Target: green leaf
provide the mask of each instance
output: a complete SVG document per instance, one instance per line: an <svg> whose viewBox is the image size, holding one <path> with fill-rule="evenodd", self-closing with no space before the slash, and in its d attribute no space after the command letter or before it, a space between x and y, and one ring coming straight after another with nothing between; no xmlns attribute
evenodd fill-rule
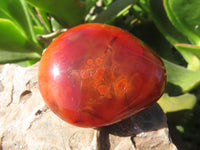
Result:
<svg viewBox="0 0 200 150"><path fill-rule="evenodd" d="M16 0L18 1L10 0L0 0L0 7L1 5L0 11L1 9L0 13L3 13L0 16L1 17L5 18L7 15L7 19L9 19L16 25L18 29L24 32L24 36L27 36L28 38L36 43L37 43L36 37L35 37L32 25L28 11L26 3L25 4L24 0Z"/></svg>
<svg viewBox="0 0 200 150"><path fill-rule="evenodd" d="M171 44L174 45L177 43L189 43L188 39L172 25L167 16L163 6L162 0L150 0L150 13L153 20L155 24L160 31Z"/></svg>
<svg viewBox="0 0 200 150"><path fill-rule="evenodd" d="M42 10L46 12L51 14L52 15L64 26L71 25L73 26L79 24L83 21L85 14L84 4L79 0L25 0L34 6L37 7Z"/></svg>
<svg viewBox="0 0 200 150"><path fill-rule="evenodd" d="M23 33L18 29L14 23L7 19L2 19L0 18L0 35L0 48L1 50L16 51L28 51L25 48L27 41L27 40Z"/></svg>
<svg viewBox="0 0 200 150"><path fill-rule="evenodd" d="M39 62L39 59L30 59L32 60L27 60L16 62L14 63L16 64L24 67L28 67L33 65L38 62Z"/></svg>
<svg viewBox="0 0 200 150"><path fill-rule="evenodd" d="M51 23L53 32L54 31L56 31L63 28L59 23L58 21L53 18L51 18Z"/></svg>
<svg viewBox="0 0 200 150"><path fill-rule="evenodd" d="M95 7L95 3L96 4L98 0L86 0L84 1L85 9L85 10L87 14L94 5Z"/></svg>
<svg viewBox="0 0 200 150"><path fill-rule="evenodd" d="M47 12L46 14L43 10L37 9L38 11L38 15L40 15L40 17L38 17L43 25L46 31L46 33L50 33L52 31L51 27L50 20L48 17Z"/></svg>
<svg viewBox="0 0 200 150"><path fill-rule="evenodd" d="M165 94L159 99L158 103L162 108L164 112L165 112L168 118L168 121L173 123L176 124L181 124L186 122L191 116L192 110L195 106L197 101L197 98L192 94L186 94L178 96L171 97L167 94Z"/></svg>
<svg viewBox="0 0 200 150"><path fill-rule="evenodd" d="M191 70L200 70L200 46L196 46L187 44L181 44L179 43L175 45L176 49L181 53L184 58L188 63L188 64L187 68Z"/></svg>
<svg viewBox="0 0 200 150"><path fill-rule="evenodd" d="M171 94L176 95L190 91L200 84L200 71L195 71L189 70L183 67L172 63L167 61L168 60L164 60L165 66L166 66L167 74L167 79L168 83L167 84L167 89L165 90Z"/></svg>
<svg viewBox="0 0 200 150"><path fill-rule="evenodd" d="M43 29L46 34L51 32L51 28L50 21L48 17L47 13L46 13L39 9L31 6L32 5L28 5L28 10L31 17L32 23L33 21L33 26L37 26L45 28Z"/></svg>
<svg viewBox="0 0 200 150"><path fill-rule="evenodd" d="M26 53L16 52L4 51L0 51L1 55L0 56L0 64L9 63L14 63L22 61L32 60L35 59L33 60L38 60L42 57L36 53L32 53L30 52Z"/></svg>
<svg viewBox="0 0 200 150"><path fill-rule="evenodd" d="M185 110L189 110L193 109L197 101L196 97L192 94L187 94L189 93L178 96L174 96L172 97L167 94L163 94L163 96L159 99L158 103L162 108L165 113L172 112L180 111Z"/></svg>
<svg viewBox="0 0 200 150"><path fill-rule="evenodd" d="M122 11L127 7L130 5L132 5L138 0L117 0L115 1L109 5L107 9L103 11L95 18L93 22L104 23L106 23L112 21L114 18L115 17Z"/></svg>
<svg viewBox="0 0 200 150"><path fill-rule="evenodd" d="M0 18L9 19L9 20L15 21L14 18L12 18L12 16L9 14L9 12L6 11L2 8L2 6L0 7ZM0 1L1 2L1 1ZM1 4L1 3L0 4Z"/></svg>
<svg viewBox="0 0 200 150"><path fill-rule="evenodd" d="M34 26L34 31L36 35L40 35L44 34L44 28L43 28L39 26Z"/></svg>
<svg viewBox="0 0 200 150"><path fill-rule="evenodd" d="M30 16L33 23L33 26L42 26L42 25L39 19L38 12L35 11L37 10L33 7L29 5L28 6L28 12Z"/></svg>
<svg viewBox="0 0 200 150"><path fill-rule="evenodd" d="M112 3L112 0L103 0L104 5L108 6L108 5Z"/></svg>
<svg viewBox="0 0 200 150"><path fill-rule="evenodd" d="M199 7L200 5L200 1L198 0L192 0L188 1L184 0L164 0L164 5L168 16L171 21L176 28L191 40L193 44L198 45L200 46L200 21L199 23L200 17L200 11Z"/></svg>
<svg viewBox="0 0 200 150"><path fill-rule="evenodd" d="M17 28L17 27L14 23L7 19L4 19L0 18L0 38L0 52L1 50L5 51L22 52L37 52L39 55L42 52L41 47L40 47L36 44L28 40L26 36L24 36L23 32Z"/></svg>

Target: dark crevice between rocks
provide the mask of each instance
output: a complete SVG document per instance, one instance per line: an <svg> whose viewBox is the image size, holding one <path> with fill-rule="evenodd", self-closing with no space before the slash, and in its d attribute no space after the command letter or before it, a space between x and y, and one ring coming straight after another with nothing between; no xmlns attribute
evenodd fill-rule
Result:
<svg viewBox="0 0 200 150"><path fill-rule="evenodd" d="M42 114L42 112L43 111L39 110L35 113L35 116L40 116L38 115Z"/></svg>
<svg viewBox="0 0 200 150"><path fill-rule="evenodd" d="M20 103L24 103L23 104L32 96L32 92L30 90L26 90L22 92L20 96Z"/></svg>
<svg viewBox="0 0 200 150"><path fill-rule="evenodd" d="M42 117L42 113L43 115L45 111L46 112L48 109L47 105L46 107L45 105L42 109L38 109L35 113L35 117L30 123L28 128L26 129L30 129L35 121Z"/></svg>
<svg viewBox="0 0 200 150"><path fill-rule="evenodd" d="M4 136L3 135L0 139L0 150L3 150L3 140Z"/></svg>
<svg viewBox="0 0 200 150"><path fill-rule="evenodd" d="M136 144L134 138L136 136L132 136L131 139L132 144L133 143L135 150L136 148Z"/></svg>
<svg viewBox="0 0 200 150"><path fill-rule="evenodd" d="M110 150L109 134L109 132L107 128L108 127L102 127L97 130L101 131L99 132L98 145L97 144L98 150Z"/></svg>
<svg viewBox="0 0 200 150"><path fill-rule="evenodd" d="M35 116L39 116L43 114L42 113L46 112L48 109L48 108L46 105L41 109L40 109L35 112Z"/></svg>

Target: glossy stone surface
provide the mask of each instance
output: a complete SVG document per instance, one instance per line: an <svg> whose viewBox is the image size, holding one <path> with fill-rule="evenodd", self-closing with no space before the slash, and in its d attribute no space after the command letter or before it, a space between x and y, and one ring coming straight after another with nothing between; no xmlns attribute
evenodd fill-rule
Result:
<svg viewBox="0 0 200 150"><path fill-rule="evenodd" d="M138 39L132 35L118 28L112 26L101 24L92 24L90 23L77 26L68 30L53 41L44 53L40 63L38 80L39 88L45 102L52 111L62 119L74 125L84 127L98 127L112 124L125 119L133 115L155 103L164 92L166 81L166 73L164 65L160 58L143 43Z"/></svg>

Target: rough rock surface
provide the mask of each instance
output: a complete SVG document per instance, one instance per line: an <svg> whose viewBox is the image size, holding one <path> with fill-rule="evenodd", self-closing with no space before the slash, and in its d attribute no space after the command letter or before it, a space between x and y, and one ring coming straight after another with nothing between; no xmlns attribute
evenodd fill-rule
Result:
<svg viewBox="0 0 200 150"><path fill-rule="evenodd" d="M154 104L153 106L130 118L119 123L97 129L87 128L81 128L70 125L60 119L49 110L45 105L39 92L37 82L37 76L38 64L27 68L15 65L8 64L0 66L0 142L0 150L176 150L176 146L171 142L166 121L166 117L158 104Z"/></svg>

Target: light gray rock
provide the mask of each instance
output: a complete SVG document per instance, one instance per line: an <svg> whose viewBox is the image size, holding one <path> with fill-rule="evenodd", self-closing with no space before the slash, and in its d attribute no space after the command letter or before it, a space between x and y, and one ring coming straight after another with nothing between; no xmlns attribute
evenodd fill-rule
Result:
<svg viewBox="0 0 200 150"><path fill-rule="evenodd" d="M97 129L87 128L81 128L73 126L61 120L48 109L44 103L38 89L37 78L38 64L27 68L11 64L8 64L0 66L0 140L0 150L176 150L176 146L171 142L168 131L166 117L158 104L155 104L151 107L119 123L109 126Z"/></svg>

